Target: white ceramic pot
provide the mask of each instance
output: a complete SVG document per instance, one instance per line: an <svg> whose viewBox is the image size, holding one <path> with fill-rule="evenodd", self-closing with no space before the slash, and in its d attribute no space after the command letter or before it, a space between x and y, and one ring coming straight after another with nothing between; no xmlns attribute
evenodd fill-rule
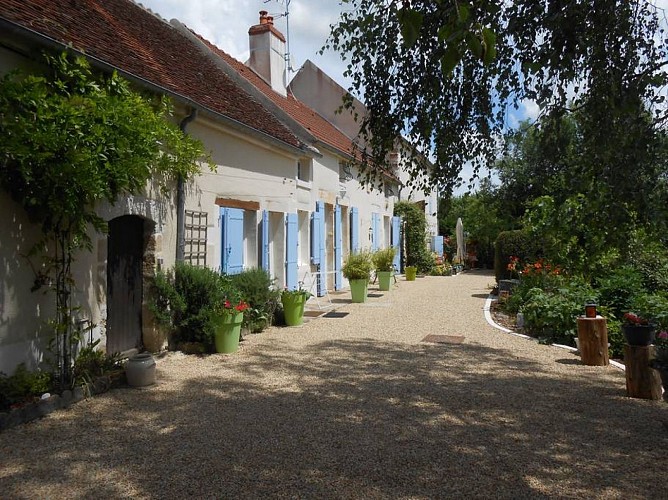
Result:
<svg viewBox="0 0 668 500"><path fill-rule="evenodd" d="M131 357L126 364L125 369L127 381L130 386L137 387L141 387L154 384L156 379L156 364L153 356L149 353L140 353Z"/></svg>

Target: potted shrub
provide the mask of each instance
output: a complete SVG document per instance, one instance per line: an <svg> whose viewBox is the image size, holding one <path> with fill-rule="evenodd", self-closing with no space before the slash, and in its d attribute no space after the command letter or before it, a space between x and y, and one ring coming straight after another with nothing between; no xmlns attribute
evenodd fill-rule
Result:
<svg viewBox="0 0 668 500"><path fill-rule="evenodd" d="M349 281L351 289L352 302L357 303L365 302L367 294L369 280L373 269L373 264L369 252L361 252L359 253L351 253L346 260L342 268L342 274Z"/></svg>
<svg viewBox="0 0 668 500"><path fill-rule="evenodd" d="M379 284L379 289L382 291L386 291L390 290L390 283L394 268L394 259L396 254L396 250L393 246L387 248L378 250L372 254L372 261L375 268Z"/></svg>
<svg viewBox="0 0 668 500"><path fill-rule="evenodd" d="M214 341L216 352L221 353L234 353L238 348L244 312L249 307L247 303L233 294L215 306L211 320L214 330Z"/></svg>
<svg viewBox="0 0 668 500"><path fill-rule="evenodd" d="M406 266L405 271L405 276L407 281L415 281L417 273L417 267L415 266Z"/></svg>
<svg viewBox="0 0 668 500"><path fill-rule="evenodd" d="M306 301L310 298L311 293L301 288L301 282L297 290L283 290L281 297L281 302L283 307L285 322L288 326L300 326L303 322L304 310Z"/></svg>

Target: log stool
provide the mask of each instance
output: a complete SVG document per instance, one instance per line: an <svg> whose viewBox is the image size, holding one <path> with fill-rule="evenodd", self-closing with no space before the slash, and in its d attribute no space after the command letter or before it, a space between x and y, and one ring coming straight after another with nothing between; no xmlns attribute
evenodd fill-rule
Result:
<svg viewBox="0 0 668 500"><path fill-rule="evenodd" d="M594 318L578 317L577 322L579 348L582 364L590 366L609 366L608 344L607 323L606 318L598 316Z"/></svg>
<svg viewBox="0 0 668 500"><path fill-rule="evenodd" d="M662 396L662 386L660 376L658 372L650 367L650 362L654 357L654 346L632 346L627 344L624 348L624 354L627 395L630 397L655 400L660 400Z"/></svg>

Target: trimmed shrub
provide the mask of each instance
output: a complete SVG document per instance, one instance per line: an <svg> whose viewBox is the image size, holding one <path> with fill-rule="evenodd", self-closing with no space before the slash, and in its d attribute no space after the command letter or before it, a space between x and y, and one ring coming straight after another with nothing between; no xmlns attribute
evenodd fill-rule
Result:
<svg viewBox="0 0 668 500"><path fill-rule="evenodd" d="M171 271L157 273L152 289L153 301L151 309L158 321L171 330L172 336L170 340L176 343L193 342L202 343L209 347L213 346L214 328L212 319L216 305L221 303L228 297L237 295L229 277L205 267L198 267L183 263L177 263Z"/></svg>
<svg viewBox="0 0 668 500"><path fill-rule="evenodd" d="M240 294L243 300L249 304L249 308L244 312L244 324L254 333L259 333L267 327L271 325L275 311L280 301L280 296L281 292L274 287L275 280L271 278L268 272L261 268L252 268L242 271L241 273L230 276L232 284Z"/></svg>

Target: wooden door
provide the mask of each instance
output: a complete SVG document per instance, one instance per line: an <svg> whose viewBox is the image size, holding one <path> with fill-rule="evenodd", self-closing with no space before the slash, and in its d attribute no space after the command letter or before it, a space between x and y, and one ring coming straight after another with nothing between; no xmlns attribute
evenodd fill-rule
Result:
<svg viewBox="0 0 668 500"><path fill-rule="evenodd" d="M142 218L135 216L123 216L109 221L107 272L107 353L121 352L142 346L142 313L143 279L142 271L144 242L144 222Z"/></svg>

